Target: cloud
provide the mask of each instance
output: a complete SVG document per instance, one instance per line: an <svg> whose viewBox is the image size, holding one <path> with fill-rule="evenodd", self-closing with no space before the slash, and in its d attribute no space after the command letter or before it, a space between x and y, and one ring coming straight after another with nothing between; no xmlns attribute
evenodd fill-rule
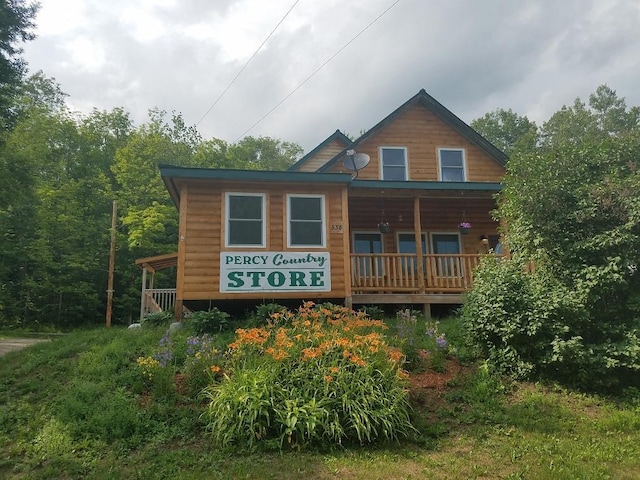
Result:
<svg viewBox="0 0 640 480"><path fill-rule="evenodd" d="M632 105L640 104L640 93L636 86L640 71L637 54L640 49L640 5L635 0L563 0L532 0L528 2L445 0L401 0L248 134L267 135L297 142L308 151L337 128L355 135L375 124L422 88L467 122L497 108L510 108L539 122L578 96L585 98L600 84L607 83ZM86 0L45 0L37 21L39 38L24 47L31 71L42 70L59 81L74 107L86 112L94 108L107 109L122 105L138 123L146 121L148 108L182 112L187 122L196 124L290 7L293 0L228 0L224 1L132 0L93 2ZM234 141L394 2L391 0L299 2L224 97L197 126L204 136Z"/></svg>

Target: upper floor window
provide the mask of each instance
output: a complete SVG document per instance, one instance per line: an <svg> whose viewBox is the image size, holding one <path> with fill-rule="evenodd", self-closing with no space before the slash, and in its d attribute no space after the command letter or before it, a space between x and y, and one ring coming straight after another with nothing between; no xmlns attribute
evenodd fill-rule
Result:
<svg viewBox="0 0 640 480"><path fill-rule="evenodd" d="M265 238L265 194L261 193L226 193L226 246L233 247L266 247Z"/></svg>
<svg viewBox="0 0 640 480"><path fill-rule="evenodd" d="M383 180L404 181L408 179L407 168L407 149L404 147L380 147L381 171L381 177Z"/></svg>
<svg viewBox="0 0 640 480"><path fill-rule="evenodd" d="M441 181L462 182L466 181L465 153L463 149L455 148L440 148L438 151L439 157L440 179Z"/></svg>
<svg viewBox="0 0 640 480"><path fill-rule="evenodd" d="M298 195L292 194L287 196L288 232L288 247L325 247L325 232L324 195Z"/></svg>

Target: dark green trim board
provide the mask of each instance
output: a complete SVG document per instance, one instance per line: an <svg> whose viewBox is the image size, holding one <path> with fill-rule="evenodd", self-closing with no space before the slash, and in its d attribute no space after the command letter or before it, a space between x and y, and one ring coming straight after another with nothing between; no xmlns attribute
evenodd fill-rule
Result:
<svg viewBox="0 0 640 480"><path fill-rule="evenodd" d="M349 184L352 178L350 174L336 173L299 172L281 171L267 171L220 169L182 167L169 165L159 165L161 176L172 198L177 206L179 202L179 191L174 180L183 179L222 180L227 181L250 182L264 182L324 184Z"/></svg>
<svg viewBox="0 0 640 480"><path fill-rule="evenodd" d="M491 191L498 192L502 190L502 184L498 182L453 182L431 181L396 181L374 180L356 180L351 181L349 188L352 189L365 188L391 190L414 190L437 191Z"/></svg>
<svg viewBox="0 0 640 480"><path fill-rule="evenodd" d="M350 145L352 141L345 135L339 130L337 130L328 137L316 147L306 154L299 160L290 167L289 166L288 171L296 171L314 155L324 147L332 141L337 140L342 141L346 146Z"/></svg>
<svg viewBox="0 0 640 480"><path fill-rule="evenodd" d="M454 114L432 97L422 88L418 93L357 139L341 152L317 170L319 172L324 172L330 168L344 156L347 150L352 148L357 150L357 146L365 140L393 122L396 118L408 108L416 104L423 105L470 142L482 150L492 159L497 163L504 167L508 158L506 154L497 148Z"/></svg>

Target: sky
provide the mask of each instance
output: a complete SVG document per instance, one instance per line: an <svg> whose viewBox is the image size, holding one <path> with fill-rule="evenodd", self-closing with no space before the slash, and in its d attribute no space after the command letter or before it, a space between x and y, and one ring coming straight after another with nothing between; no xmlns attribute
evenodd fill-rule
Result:
<svg viewBox="0 0 640 480"><path fill-rule="evenodd" d="M31 73L42 70L46 76L54 78L68 95L68 106L81 113L123 107L138 126L148 120L148 111L153 108L181 114L188 125L196 125L203 137L235 142L244 135L267 136L298 143L308 152L337 129L354 137L369 129L423 88L466 123L498 108L510 109L540 124L577 97L586 100L600 84L607 84L631 105L640 105L640 0L619 0L229 0L40 0L35 40L24 44L24 55ZM284 20L218 102L212 106L280 21ZM287 96L291 96L259 123L254 125Z"/></svg>

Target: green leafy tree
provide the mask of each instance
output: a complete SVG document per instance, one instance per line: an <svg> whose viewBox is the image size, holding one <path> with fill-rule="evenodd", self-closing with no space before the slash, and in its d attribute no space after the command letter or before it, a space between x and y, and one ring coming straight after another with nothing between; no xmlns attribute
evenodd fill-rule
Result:
<svg viewBox="0 0 640 480"><path fill-rule="evenodd" d="M520 116L511 110L497 109L471 122L471 127L490 141L498 148L508 155L516 151L532 151L536 146L538 142L538 130L535 122L530 121L526 116Z"/></svg>
<svg viewBox="0 0 640 480"><path fill-rule="evenodd" d="M26 70L25 61L19 56L22 52L21 43L32 40L35 36L32 31L34 27L33 21L36 15L39 5L21 0L9 0L0 2L0 131L12 126L16 117L11 107L18 88L21 84Z"/></svg>
<svg viewBox="0 0 640 480"><path fill-rule="evenodd" d="M546 145L538 151L513 155L509 162L499 213L507 226L506 239L518 268L496 267L495 262L483 267L465 308L465 318L479 343L498 365L507 370L530 371L588 388L608 388L615 385L638 384L640 369L640 198L640 133L637 128L636 108L628 109L602 86L590 99L590 109L578 100L571 109L564 107L545 124ZM524 273L529 261L535 266L533 273Z"/></svg>

